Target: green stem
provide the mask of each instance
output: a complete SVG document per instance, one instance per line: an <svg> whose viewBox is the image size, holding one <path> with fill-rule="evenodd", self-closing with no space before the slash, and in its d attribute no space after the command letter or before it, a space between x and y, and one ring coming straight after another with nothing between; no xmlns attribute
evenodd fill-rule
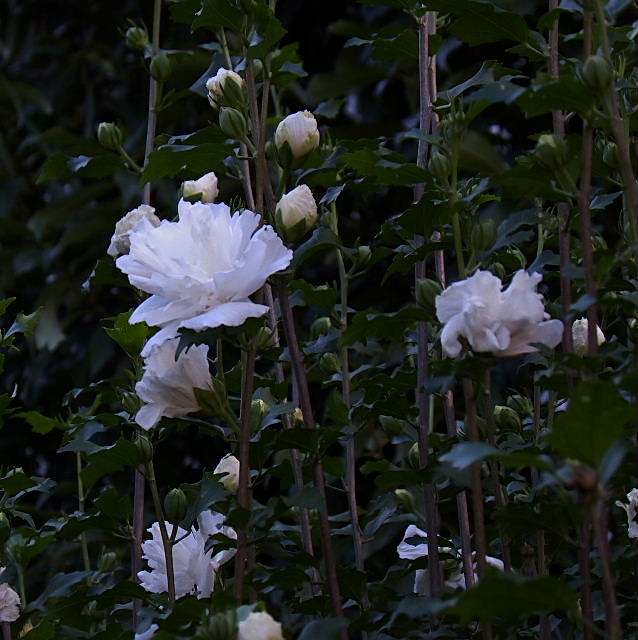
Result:
<svg viewBox="0 0 638 640"><path fill-rule="evenodd" d="M81 454L78 450L76 453L76 471L77 479L78 501L78 508L81 513L83 513L85 508L85 498L83 485L81 477L82 465ZM80 540L82 553L84 571L91 571L86 533L84 530L80 535Z"/></svg>
<svg viewBox="0 0 638 640"><path fill-rule="evenodd" d="M140 173L142 172L142 168L135 162L124 148L121 145L118 150L120 154L131 167L135 172Z"/></svg>
<svg viewBox="0 0 638 640"><path fill-rule="evenodd" d="M20 564L16 563L16 569L18 581L18 588L20 596L22 610L26 607L27 603L26 594L24 574L23 568Z"/></svg>
<svg viewBox="0 0 638 640"><path fill-rule="evenodd" d="M147 480L150 488L162 541L165 556L169 605L171 609L174 605L175 601L175 587L173 558L171 541L167 531L165 519L159 495L154 470L153 462L149 461L146 465Z"/></svg>

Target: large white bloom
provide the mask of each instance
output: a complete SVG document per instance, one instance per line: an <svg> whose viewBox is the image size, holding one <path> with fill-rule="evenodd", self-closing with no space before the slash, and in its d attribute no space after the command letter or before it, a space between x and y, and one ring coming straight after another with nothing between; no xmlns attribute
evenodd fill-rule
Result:
<svg viewBox="0 0 638 640"><path fill-rule="evenodd" d="M0 622L13 622L17 620L20 614L19 607L21 603L20 598L16 591L6 583L2 583L0 586ZM3 566L0 570L0 575L6 570Z"/></svg>
<svg viewBox="0 0 638 640"><path fill-rule="evenodd" d="M408 540L416 538L427 538L427 533L413 525L408 525L402 540L397 547L397 552L400 558L414 560L428 555L428 544ZM450 547L440 547L440 552L456 556L457 565L444 582L445 586L451 590L459 588L466 589L466 583L463 571L463 565L460 554ZM429 577L427 569L417 569L415 575L414 592L420 595L429 595ZM486 556L486 564L501 570L505 569L502 560L490 556ZM478 583L477 564L473 565L474 583Z"/></svg>
<svg viewBox="0 0 638 640"><path fill-rule="evenodd" d="M283 119L276 128L275 135L275 144L278 149L282 149L283 145L287 143L294 158L301 158L315 149L319 145L320 137L315 118L311 112L306 110L291 114Z"/></svg>
<svg viewBox="0 0 638 640"><path fill-rule="evenodd" d="M545 311L541 295L535 290L542 277L538 272L531 275L520 269L514 276L508 288L502 292L502 281L488 271L478 271L468 279L454 283L442 292L435 300L438 319L444 324L441 339L444 354L453 358L460 353L462 347L459 336L466 338L473 350L479 352L491 352L499 357L529 353L536 350L530 343L542 343L552 347L556 346L562 338L563 325L559 319L548 320L549 316Z"/></svg>
<svg viewBox="0 0 638 640"><path fill-rule="evenodd" d="M213 590L215 576L219 568L235 554L235 549L222 550L213 555L214 548L205 551L208 536L222 534L232 539L236 539L236 533L232 528L224 526L224 515L206 510L198 518L199 529L192 528L190 533L178 526L176 538L177 542L172 549L176 599L191 594L197 595L199 599L209 597ZM159 523L155 522L147 531L153 536L142 544L143 558L147 560L151 571L139 571L138 576L142 587L152 593L162 593L168 591L168 584L164 549L162 543ZM167 532L171 534L173 525L166 521Z"/></svg>
<svg viewBox="0 0 638 640"><path fill-rule="evenodd" d="M162 416L171 417L180 417L199 410L199 406L194 393L193 388L212 389L212 381L207 359L208 345L196 345L182 351L177 359L175 357L179 340L175 338L166 341L154 347L145 359L145 370L142 378L135 386L137 396L146 404L136 413L135 420L142 428L149 430L157 424Z"/></svg>
<svg viewBox="0 0 638 640"><path fill-rule="evenodd" d="M252 612L246 619L239 623L238 628L238 640L283 640L281 624L273 619L267 612Z"/></svg>
<svg viewBox="0 0 638 640"><path fill-rule="evenodd" d="M164 221L156 228L146 222L131 233L131 253L119 258L115 264L128 276L132 285L153 295L138 306L130 318L131 323L145 322L162 328L145 346L142 355L147 356L153 346L176 335L180 327L201 330L222 325L239 326L251 317L258 317L267 312L268 307L251 302L247 297L262 287L270 275L287 267L293 256L270 226L259 227L259 215L249 211L232 214L227 204L189 203L181 199L178 206L179 222Z"/></svg>
<svg viewBox="0 0 638 640"><path fill-rule="evenodd" d="M628 504L616 500L615 505L625 510L627 516L628 528L628 537L631 539L638 539L638 521L636 517L638 514L638 488L633 488L627 495Z"/></svg>
<svg viewBox="0 0 638 640"><path fill-rule="evenodd" d="M161 223L160 219L155 215L155 209L151 206L144 204L130 211L121 219L116 223L115 230L106 253L115 259L120 255L128 253L130 249L130 234L139 227L142 221L145 220L153 227L158 227Z"/></svg>

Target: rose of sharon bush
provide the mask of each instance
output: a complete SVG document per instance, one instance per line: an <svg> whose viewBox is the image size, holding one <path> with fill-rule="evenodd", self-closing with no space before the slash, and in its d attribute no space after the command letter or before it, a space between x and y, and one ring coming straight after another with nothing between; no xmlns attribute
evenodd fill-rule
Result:
<svg viewBox="0 0 638 640"><path fill-rule="evenodd" d="M503 292L501 280L488 271L478 271L468 279L454 283L435 298L437 317L444 325L441 335L444 356L456 357L463 347L458 337L464 337L475 352L490 352L497 356L511 356L536 351L531 343L542 343L552 348L561 342L563 327L561 320L551 319L544 309L542 296L535 290L542 277L538 272L531 275L520 269L514 276L508 288Z"/></svg>
<svg viewBox="0 0 638 640"><path fill-rule="evenodd" d="M172 548L176 599L191 594L201 598L209 597L213 590L215 576L220 567L234 556L235 549L223 550L213 555L214 549L204 550L209 536L221 534L236 540L236 533L232 528L224 526L225 515L205 510L198 518L199 529L192 528L190 533L178 526L176 539L178 541ZM143 558L146 559L151 570L138 572L141 586L151 593L162 593L168 591L168 583L164 550L161 537L159 523L156 522L147 531L153 536L142 544ZM172 531L173 525L166 521L167 531Z"/></svg>
<svg viewBox="0 0 638 640"><path fill-rule="evenodd" d="M267 612L252 612L246 619L239 623L238 628L238 640L283 640L281 624L273 619Z"/></svg>
<svg viewBox="0 0 638 640"><path fill-rule="evenodd" d="M145 322L162 328L145 346L142 355L147 356L155 345L177 336L180 327L199 330L225 325L238 327L251 317L259 317L267 312L268 307L251 302L247 297L262 287L270 275L287 267L293 255L269 225L259 228L260 217L249 210L232 214L227 204L189 203L181 199L178 206L179 222L164 221L156 228L145 222L132 233L130 253L117 259L117 267L127 274L132 285L153 295L138 306L130 318L131 323Z"/></svg>
<svg viewBox="0 0 638 640"><path fill-rule="evenodd" d="M148 430L156 426L162 416L169 417L180 417L200 410L193 388L212 389L212 381L207 359L208 345L196 345L182 351L177 359L175 357L180 339L170 339L154 347L145 359L145 370L142 378L135 386L136 395L146 404L136 413L135 420L143 429Z"/></svg>

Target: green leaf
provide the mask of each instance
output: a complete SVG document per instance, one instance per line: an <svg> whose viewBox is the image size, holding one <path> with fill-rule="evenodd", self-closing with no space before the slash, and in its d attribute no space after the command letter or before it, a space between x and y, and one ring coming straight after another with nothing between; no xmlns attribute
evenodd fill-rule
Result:
<svg viewBox="0 0 638 640"><path fill-rule="evenodd" d="M254 22L253 29L250 35L249 49L250 53L253 58L263 58L271 51L275 49L277 44L281 39L285 35L286 31L279 20L275 16L271 8L266 3L255 3L253 6L253 13L252 17Z"/></svg>
<svg viewBox="0 0 638 640"><path fill-rule="evenodd" d="M36 411L20 412L17 417L24 418L32 428L34 432L41 434L46 434L50 432L54 429L66 430L67 426L63 423L55 419L47 417Z"/></svg>
<svg viewBox="0 0 638 640"><path fill-rule="evenodd" d="M88 457L87 464L81 473L81 477L88 491L98 480L107 474L112 472L121 470L125 467L134 467L140 462L138 451L134 443L121 437L116 443L110 446L103 446L96 452Z"/></svg>
<svg viewBox="0 0 638 640"><path fill-rule="evenodd" d="M582 381L570 395L568 409L559 413L552 433L545 438L558 451L568 457L576 459L597 469L611 445L623 435L625 425L635 417L635 408L622 398L616 386L611 381Z"/></svg>
<svg viewBox="0 0 638 640"><path fill-rule="evenodd" d="M576 612L578 605L578 593L563 579L551 577L530 578L489 568L480 583L463 594L455 605L446 612L458 616L463 625L478 619L481 623L490 624L498 618L508 622L525 619L530 615L553 611Z"/></svg>
<svg viewBox="0 0 638 640"><path fill-rule="evenodd" d="M478 443L462 442L454 445L451 450L439 457L442 462L447 462L457 469L461 470L466 468L472 464L490 455L498 454L498 449L484 443Z"/></svg>
<svg viewBox="0 0 638 640"><path fill-rule="evenodd" d="M290 267L295 270L317 252L329 248L333 248L343 246L338 236L330 229L322 226L315 229L311 237L297 248L294 252L294 256Z"/></svg>
<svg viewBox="0 0 638 640"><path fill-rule="evenodd" d="M404 186L413 185L425 181L427 174L425 170L412 163L406 163L399 154L375 151L371 149L363 149L350 153L344 154L340 159L347 167L351 167L364 177L374 179L383 184Z"/></svg>
<svg viewBox="0 0 638 640"><path fill-rule="evenodd" d="M1 300L0 301L0 315L2 315L6 312L7 308L17 299L15 297L12 297Z"/></svg>
<svg viewBox="0 0 638 640"><path fill-rule="evenodd" d="M76 173L82 177L99 178L110 176L117 171L124 168L124 164L121 158L115 154L108 154L93 157L84 155L73 157L68 160L68 168L72 173Z"/></svg>
<svg viewBox="0 0 638 640"><path fill-rule="evenodd" d="M397 312L384 314L367 311L356 314L353 319L350 327L343 333L342 340L345 346L360 341L367 345L367 338L374 336L379 338L396 340L398 336L402 336L405 330L420 320L427 320L427 313L422 309L414 307L407 307Z"/></svg>
<svg viewBox="0 0 638 640"><path fill-rule="evenodd" d="M93 574L93 571L78 571L67 573L58 573L48 580L44 590L37 599L29 604L26 611L38 610L42 611L46 610L45 604L49 599L54 597L59 598L68 596L71 592L73 587L80 582Z"/></svg>
<svg viewBox="0 0 638 640"><path fill-rule="evenodd" d="M281 498L287 506L292 506L301 507L309 509L314 509L320 511L324 509L322 495L316 487L305 487L300 491L290 496Z"/></svg>
<svg viewBox="0 0 638 640"><path fill-rule="evenodd" d="M21 312L16 316L16 319L6 333L4 337L6 339L13 335L20 333L24 334L26 336L32 336L37 326L42 309L41 308L30 314L26 315Z"/></svg>
<svg viewBox="0 0 638 640"><path fill-rule="evenodd" d="M126 311L113 318L108 319L113 321L113 327L104 329L108 336L114 340L127 354L134 357L138 356L148 336L149 328L145 323L129 324L129 320L134 310Z"/></svg>
<svg viewBox="0 0 638 640"><path fill-rule="evenodd" d="M517 103L523 110L527 117L533 117L561 109L569 112L573 111L581 115L587 115L593 106L595 97L593 92L587 90L574 74L565 73L558 79L548 77L539 82L536 82L517 99Z"/></svg>
<svg viewBox="0 0 638 640"><path fill-rule="evenodd" d="M340 392L334 389L328 398L328 415L335 424L342 427L346 426L350 423L348 407L345 404Z"/></svg>
<svg viewBox="0 0 638 640"><path fill-rule="evenodd" d="M221 27L227 27L240 34L242 30L245 14L237 5L229 0L203 0L201 9L198 13L192 24L192 28L207 27L215 30Z"/></svg>
<svg viewBox="0 0 638 640"><path fill-rule="evenodd" d="M322 640L338 640L341 636L341 631L347 627L349 623L346 619L330 618L326 618L319 620L315 620L306 625L297 640L316 640L320 638Z"/></svg>

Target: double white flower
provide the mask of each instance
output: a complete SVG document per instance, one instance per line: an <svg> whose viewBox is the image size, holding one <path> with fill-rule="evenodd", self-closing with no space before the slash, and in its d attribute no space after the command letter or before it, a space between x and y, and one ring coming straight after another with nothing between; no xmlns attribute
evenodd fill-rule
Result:
<svg viewBox="0 0 638 640"><path fill-rule="evenodd" d="M621 508L626 512L628 532L628 538L633 539L638 539L638 488L633 488L627 495L627 504L616 500L615 505Z"/></svg>
<svg viewBox="0 0 638 640"><path fill-rule="evenodd" d="M491 352L497 356L511 356L536 351L531 343L542 343L552 348L562 340L563 322L555 319L549 320L549 315L545 311L541 295L535 290L542 277L539 273L528 274L520 269L514 276L508 288L503 292L501 280L488 271L478 271L468 279L454 283L442 292L435 300L437 316L444 325L441 335L444 356L457 357L463 347L458 337L464 337L475 352Z"/></svg>
<svg viewBox="0 0 638 640"><path fill-rule="evenodd" d="M6 583L2 583L0 586L0 622L13 622L17 620L20 614L19 608L21 603L20 598L16 591ZM5 572L5 567L0 567L0 575Z"/></svg>
<svg viewBox="0 0 638 640"><path fill-rule="evenodd" d="M213 549L205 550L207 540L211 535L222 534L229 538L236 540L236 532L231 528L224 525L225 517L221 514L205 510L198 518L199 529L192 528L190 533L178 526L176 538L178 542L172 546L176 599L193 593L200 599L209 597L213 591L215 576L220 567L235 555L235 549L222 550L213 555ZM138 572L138 577L143 588L152 593L162 593L168 591L168 584L165 555L161 537L159 523L155 522L148 530L152 537L142 544L143 558L146 559L151 570ZM166 522L167 531L171 532L173 525Z"/></svg>
<svg viewBox="0 0 638 640"><path fill-rule="evenodd" d="M144 347L141 355L147 357L154 346L177 336L180 328L199 330L225 325L240 326L247 318L263 316L269 307L251 302L248 297L261 287L270 275L287 267L293 255L269 225L259 228L260 216L248 210L232 214L227 204L191 203L181 200L178 206L179 219L176 223L163 220L157 228L144 219L130 235L130 253L117 259L117 267L127 274L132 285L153 295L138 306L130 318L131 323L145 322L162 328Z"/></svg>

